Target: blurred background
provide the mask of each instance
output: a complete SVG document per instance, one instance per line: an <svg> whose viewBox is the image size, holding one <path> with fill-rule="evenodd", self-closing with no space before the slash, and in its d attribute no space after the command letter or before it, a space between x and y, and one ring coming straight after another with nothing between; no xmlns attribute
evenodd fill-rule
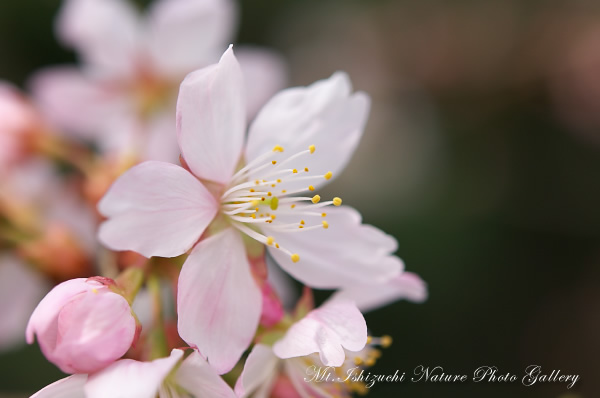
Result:
<svg viewBox="0 0 600 398"><path fill-rule="evenodd" d="M399 241L398 255L429 284L430 298L422 305L400 302L365 315L373 335L393 335L394 342L371 372L393 374L396 369L410 373L416 365L443 366L447 373L471 374L480 365L495 365L501 372L522 375L527 364L540 364L546 374L557 368L566 374L580 374L581 380L569 391L563 382L525 387L519 383L453 384L377 384L370 393L376 397L533 397L590 398L600 396L600 184L600 4L596 1L524 1L515 0L443 1L363 0L242 0L238 43L265 46L279 51L289 63L291 85L305 85L343 69L349 73L356 89L368 92L373 100L371 117L362 143L348 169L327 189L361 211L365 221L393 234ZM75 62L75 54L57 43L53 33L53 19L61 3L57 0L0 1L0 77L24 88L30 74L43 66ZM26 396L62 376L59 371L42 357L37 344L0 354L0 397ZM149 1L137 1L141 8Z"/></svg>

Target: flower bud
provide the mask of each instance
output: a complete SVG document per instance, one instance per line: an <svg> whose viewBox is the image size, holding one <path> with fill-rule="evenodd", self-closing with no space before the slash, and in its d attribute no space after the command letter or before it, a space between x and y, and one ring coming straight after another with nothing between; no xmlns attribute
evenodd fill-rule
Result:
<svg viewBox="0 0 600 398"><path fill-rule="evenodd" d="M29 321L26 332L27 343L31 344L36 336L42 351L47 359L59 367L64 373L92 373L107 366L124 355L137 338L138 332L135 317L126 298L113 291L114 281L107 278L78 278L61 283L51 290L35 309Z"/></svg>

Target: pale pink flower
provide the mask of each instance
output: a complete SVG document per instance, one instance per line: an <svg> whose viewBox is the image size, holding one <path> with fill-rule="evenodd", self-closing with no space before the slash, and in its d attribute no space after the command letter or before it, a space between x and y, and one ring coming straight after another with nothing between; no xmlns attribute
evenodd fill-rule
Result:
<svg viewBox="0 0 600 398"><path fill-rule="evenodd" d="M124 297L112 291L110 287L112 281L105 278L80 278L63 282L50 291L33 312L26 329L27 343L32 344L36 336L42 351L48 360L56 365L65 373L90 373L101 369L123 356L133 343L138 333L136 321L129 304Z"/></svg>
<svg viewBox="0 0 600 398"><path fill-rule="evenodd" d="M195 246L184 265L179 279L178 296L179 331L182 338L200 351L220 373L230 370L251 341L261 312L261 293L252 277L243 239L244 235L265 245L280 266L301 282L316 288L337 288L360 283L383 283L401 272L403 264L393 253L397 247L396 240L373 227L361 224L361 218L357 210L341 205L341 198L323 202L313 192L342 170L360 140L369 110L369 98L363 93L353 93L348 77L341 72L307 87L284 90L267 103L250 126L244 149L246 123L242 74L231 47L217 64L190 74L182 83L178 103L178 140L183 157L190 171L174 165L160 162L146 162L134 167L119 178L100 202L98 208L109 219L100 226L99 239L113 250L133 250L145 256L174 257L185 253L194 246L212 222L207 235L212 235ZM234 172L243 159L246 166Z"/></svg>
<svg viewBox="0 0 600 398"><path fill-rule="evenodd" d="M318 383L311 381L311 372L321 368L326 368L331 372L335 366L342 370L355 365L355 360L369 350L366 323L358 308L349 300L330 300L319 308L313 310L305 317L291 326L283 338L277 341L272 347L262 344L255 345L247 358L243 371L236 383L235 390L238 397L243 398L250 396L261 397L277 396L294 398L299 397L331 397L333 392L338 396L350 396L344 393L344 383L340 384L337 389L331 391L332 383ZM334 374L336 381L338 376Z"/></svg>
<svg viewBox="0 0 600 398"><path fill-rule="evenodd" d="M231 42L236 30L236 2L229 0L158 0L153 2L145 14L141 16L130 0L66 0L57 19L56 30L61 42L77 50L83 65L82 69L67 66L51 68L41 72L32 79L32 91L46 117L60 128L77 136L95 141L105 153L176 162L179 155L174 133L174 112L178 84L187 73L215 62L226 45ZM284 64L278 55L263 49L248 48L243 58L250 80L251 95L248 108L255 109L284 85L286 80Z"/></svg>
<svg viewBox="0 0 600 398"><path fill-rule="evenodd" d="M157 359L150 362L143 362L127 359L119 360L101 371L90 375L74 375L58 381L46 387L35 394L31 398L159 398L175 398L198 397L223 398L237 398L232 390L197 352L193 351L187 358L183 359L184 352L179 349L174 349L169 357Z"/></svg>

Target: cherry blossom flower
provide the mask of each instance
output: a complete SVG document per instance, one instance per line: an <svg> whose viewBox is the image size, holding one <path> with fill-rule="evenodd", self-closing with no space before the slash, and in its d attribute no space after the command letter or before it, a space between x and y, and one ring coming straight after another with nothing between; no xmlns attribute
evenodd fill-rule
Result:
<svg viewBox="0 0 600 398"><path fill-rule="evenodd" d="M106 278L80 278L63 282L50 291L33 312L26 329L27 342L31 344L36 336L43 353L49 361L55 364L66 373L90 373L101 369L123 356L134 342L139 332L134 315L127 300L122 296L112 291L110 286L113 281Z"/></svg>
<svg viewBox="0 0 600 398"><path fill-rule="evenodd" d="M32 90L40 107L49 120L68 133L96 142L105 153L120 156L176 162L179 154L174 134L173 112L178 84L187 73L215 62L236 31L236 3L230 0L156 0L144 15L140 15L129 0L66 0L57 19L56 30L61 41L77 51L83 64L82 69L67 66L50 68L38 73L31 81ZM285 84L286 78L282 61L279 56L267 50L248 47L244 52L243 61L251 83L249 109L256 109Z"/></svg>
<svg viewBox="0 0 600 398"><path fill-rule="evenodd" d="M217 64L192 73L182 82L177 111L178 142L188 170L168 163L149 161L133 167L116 181L98 205L98 210L109 219L100 226L99 237L104 244L114 250L133 250L145 256L175 257L192 250L181 271L178 290L179 331L182 338L200 351L219 372L229 371L250 343L260 316L261 294L253 278L247 257L244 239L249 238L264 245L282 268L302 282L315 288L337 288L358 283L382 283L397 275L403 268L402 262L391 254L398 248L395 240L372 226L362 225L359 212L341 204L341 198L324 201L312 192L326 183L345 166L359 141L368 115L369 99L364 93L353 93L348 77L341 72L305 88L294 88L282 91L263 107L250 127L245 147L245 113L242 72L230 46ZM243 157L246 165L235 172ZM208 237L195 245L203 235Z"/></svg>
<svg viewBox="0 0 600 398"><path fill-rule="evenodd" d="M319 308L313 310L300 320L292 325L285 335L271 347L265 344L258 344L254 346L247 359L242 373L238 379L235 388L236 393L240 398L253 397L268 397L272 396L289 398L306 397L348 397L359 387L354 383L343 383L347 371L360 365L372 366L379 352L373 346L382 342L367 336L367 328L364 318L356 306L351 301L340 299L330 299ZM328 372L332 373L327 381L323 380L318 381L318 374L324 374Z"/></svg>
<svg viewBox="0 0 600 398"><path fill-rule="evenodd" d="M30 398L102 398L106 397L117 398L168 398L202 397L221 398L236 398L235 394L230 387L226 384L197 352L193 351L187 358L183 359L184 352L179 349L174 349L169 357L157 359L150 362L143 362L127 359L119 360L101 371L90 375L74 375L60 380L46 387L35 394Z"/></svg>

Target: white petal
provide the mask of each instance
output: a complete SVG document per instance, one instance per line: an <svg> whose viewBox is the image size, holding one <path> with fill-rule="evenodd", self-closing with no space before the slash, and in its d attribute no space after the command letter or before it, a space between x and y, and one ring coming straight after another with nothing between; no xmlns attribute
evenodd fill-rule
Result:
<svg viewBox="0 0 600 398"><path fill-rule="evenodd" d="M152 160L163 161L173 163L178 163L180 152L176 137L175 120L175 114L171 111L165 112L156 112L150 120L148 120L145 128L146 134L140 139L144 141L145 150L143 155L145 160Z"/></svg>
<svg viewBox="0 0 600 398"><path fill-rule="evenodd" d="M238 397L245 398L265 384L273 380L273 376L277 376L277 367L279 360L274 354L272 348L262 344L256 344L253 348L245 362L244 368L235 385L235 391Z"/></svg>
<svg viewBox="0 0 600 398"><path fill-rule="evenodd" d="M372 226L361 224L360 214L355 210L347 206L331 207L324 210L327 214L328 229L321 229L284 233L264 227L265 235L273 235L279 244L300 256L300 261L296 263L292 262L289 256L270 246L269 252L282 268L301 282L316 288L336 288L366 283L382 283L399 274L403 268L401 260L393 255L397 245L395 239ZM288 220L298 222L298 217L292 218L286 216L277 218L283 222ZM315 218L307 219L307 225ZM322 219L317 219L315 223L320 223ZM301 210L300 205L295 208Z"/></svg>
<svg viewBox="0 0 600 398"><path fill-rule="evenodd" d="M33 271L25 264L13 256L1 256L0 261L0 312L2 316L0 320L0 352L17 347L25 342L25 331L30 316L37 305L49 288L41 276Z"/></svg>
<svg viewBox="0 0 600 398"><path fill-rule="evenodd" d="M398 300L405 299L415 302L420 303L426 300L427 296L427 285L418 275L408 272L404 272L382 284L359 284L345 288L334 295L334 299L346 299L353 300L362 312L367 312Z"/></svg>
<svg viewBox="0 0 600 398"><path fill-rule="evenodd" d="M279 91L283 89L287 86L288 78L288 70L286 62L281 55L273 51L258 47L246 46L241 46L236 49L236 56L239 62L244 78L246 91L247 114L248 120L252 120L264 104Z"/></svg>
<svg viewBox="0 0 600 398"><path fill-rule="evenodd" d="M57 381L45 387L41 390L31 396L30 398L86 398L84 391L84 386L88 377L86 374L78 374L67 377Z"/></svg>
<svg viewBox="0 0 600 398"><path fill-rule="evenodd" d="M367 328L364 318L358 309L351 301L341 300L334 300L326 303L319 308L312 311L305 317L293 325L287 332L284 338L275 343L273 350L277 356L284 359L288 358L305 356L317 352L324 366L341 366L346 358L344 348L350 351L359 351L365 346L367 339Z"/></svg>
<svg viewBox="0 0 600 398"><path fill-rule="evenodd" d="M250 128L246 150L246 160L250 161L272 149L276 144L284 147L286 153L293 154L307 149L311 145L315 145L317 151L309 156L304 156L291 163L286 163L286 167L302 169L308 167L312 174L324 174L331 170L334 177L343 170L353 153L361 138L367 119L370 106L370 98L362 92L351 94L351 84L347 75L339 71L328 79L319 81L307 87L300 87L283 90L270 100L258 114ZM282 184L281 188L290 190L302 186L298 183ZM315 188L328 180L323 179L322 182L314 183Z"/></svg>
<svg viewBox="0 0 600 398"><path fill-rule="evenodd" d="M155 398L158 390L163 381L183 356L183 351L175 349L171 353L170 357L162 358L149 362L143 362L127 359L120 360L101 371L89 376L89 379L85 386L86 398Z"/></svg>
<svg viewBox="0 0 600 398"><path fill-rule="evenodd" d="M258 325L261 311L262 296L250 272L250 268L241 236L233 228L229 228L200 242L194 249L184 264L179 277L177 308L178 308L178 330L181 337L189 344L198 348L201 353L220 374L228 372L233 367L250 344Z"/></svg>
<svg viewBox="0 0 600 398"><path fill-rule="evenodd" d="M162 0L153 3L149 12L148 43L154 66L162 74L179 78L194 70L216 62L227 44L231 42L235 30L236 14L236 4L229 0Z"/></svg>
<svg viewBox="0 0 600 398"><path fill-rule="evenodd" d="M181 84L177 107L177 123L178 141L182 154L190 168L198 177L222 183L228 183L239 160L243 143L246 119L242 72L230 46L221 58L219 63L189 74Z"/></svg>
<svg viewBox="0 0 600 398"><path fill-rule="evenodd" d="M235 398L236 396L231 388L201 356L198 352L194 351L191 355L186 358L175 374L175 380L178 385L182 387L188 392L196 397L225 398Z"/></svg>
<svg viewBox="0 0 600 398"><path fill-rule="evenodd" d="M114 250L133 250L147 257L155 256L172 257L183 254L193 246L217 212L217 204L215 199L210 193L197 179L184 169L169 163L150 161L138 165L129 170L114 183L98 205L99 212L110 218L100 226L99 238L105 245Z"/></svg>
<svg viewBox="0 0 600 398"><path fill-rule="evenodd" d="M126 0L68 0L64 6L57 21L57 33L63 42L74 47L82 56L84 61L90 66L93 73L103 76L117 77L132 76L134 71L141 30L139 23L139 17L135 9Z"/></svg>

